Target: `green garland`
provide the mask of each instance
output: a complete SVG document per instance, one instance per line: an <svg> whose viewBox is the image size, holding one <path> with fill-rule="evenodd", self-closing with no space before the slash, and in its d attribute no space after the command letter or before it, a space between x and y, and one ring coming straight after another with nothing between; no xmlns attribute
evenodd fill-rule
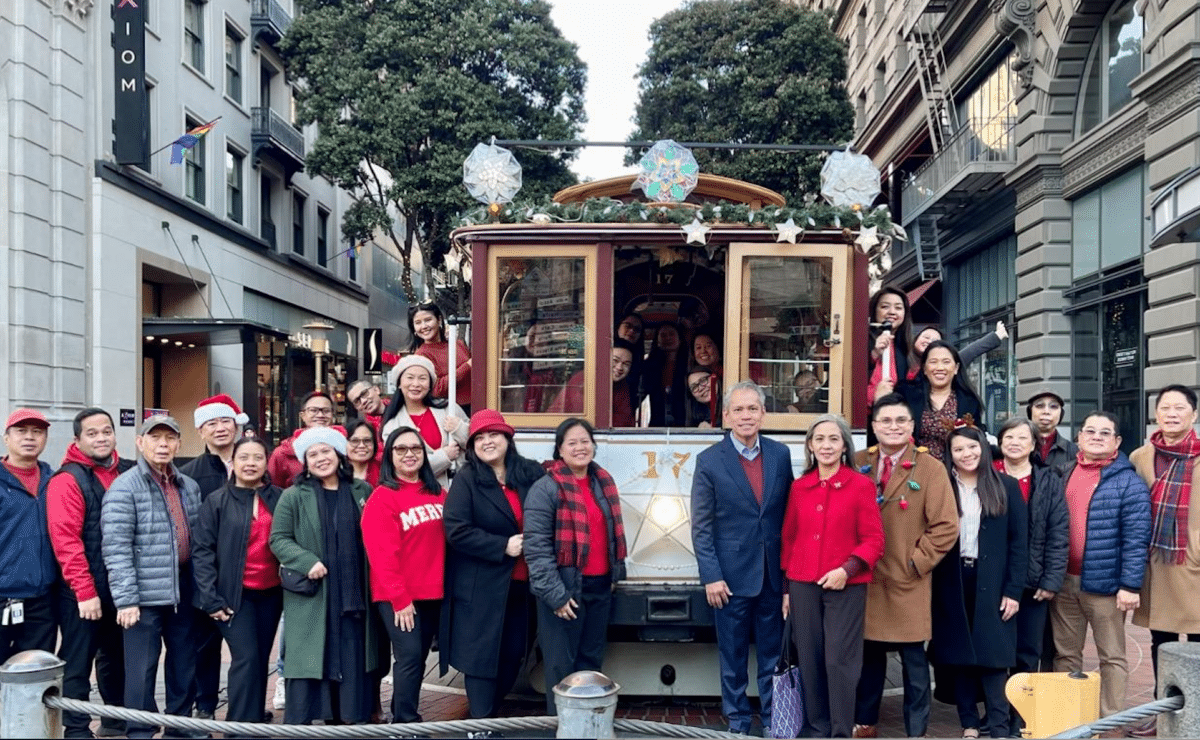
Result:
<svg viewBox="0 0 1200 740"><path fill-rule="evenodd" d="M592 198L580 203L557 203L549 201L501 204L497 213L493 214L485 206L461 215L459 226L468 226L491 223L536 223L535 217L544 217L555 223L582 223L687 224L698 218L702 223L757 226L771 228L790 219L805 229L828 229L877 227L880 234L892 235L897 233L886 206L860 210L844 207L837 207L816 201L799 206L768 206L755 210L744 204L704 204L698 208L665 206L640 202L625 203L611 198Z"/></svg>

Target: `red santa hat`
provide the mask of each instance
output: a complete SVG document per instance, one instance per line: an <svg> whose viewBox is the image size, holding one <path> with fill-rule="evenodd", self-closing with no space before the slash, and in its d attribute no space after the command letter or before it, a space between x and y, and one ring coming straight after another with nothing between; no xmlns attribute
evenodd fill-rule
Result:
<svg viewBox="0 0 1200 740"><path fill-rule="evenodd" d="M194 422L197 430L208 421L220 418L233 418L238 425L246 425L249 421L249 417L243 413L235 401L229 396L225 394L219 394L201 401L194 413Z"/></svg>

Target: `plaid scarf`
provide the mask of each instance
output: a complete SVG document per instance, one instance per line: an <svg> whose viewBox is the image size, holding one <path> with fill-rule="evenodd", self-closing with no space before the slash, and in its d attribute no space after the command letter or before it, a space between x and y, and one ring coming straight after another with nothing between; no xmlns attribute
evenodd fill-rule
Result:
<svg viewBox="0 0 1200 740"><path fill-rule="evenodd" d="M1172 445L1165 442L1161 431L1155 431L1149 440L1155 449L1155 478L1151 494L1152 516L1152 528L1150 545L1151 555L1160 562L1170 564L1181 564L1185 562L1188 539L1188 521L1194 462L1200 454L1200 441L1192 430L1179 443Z"/></svg>
<svg viewBox="0 0 1200 740"><path fill-rule="evenodd" d="M573 473L564 461L558 460L548 463L547 470L559 487L559 501L556 512L555 541L558 565L582 569L588 555L589 542L586 504L583 498L585 492L579 490ZM610 474L594 463L589 464L589 478L593 477L598 481L611 509L616 548L616 560L623 561L627 554L619 497L616 485Z"/></svg>

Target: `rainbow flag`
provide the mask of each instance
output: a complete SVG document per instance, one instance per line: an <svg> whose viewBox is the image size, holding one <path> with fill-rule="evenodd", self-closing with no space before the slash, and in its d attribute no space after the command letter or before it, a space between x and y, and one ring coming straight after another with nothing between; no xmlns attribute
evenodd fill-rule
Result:
<svg viewBox="0 0 1200 740"><path fill-rule="evenodd" d="M182 135L171 144L172 149L170 161L172 165L180 164L183 162L185 149L190 150L196 145L201 137L213 129L220 118L194 128Z"/></svg>

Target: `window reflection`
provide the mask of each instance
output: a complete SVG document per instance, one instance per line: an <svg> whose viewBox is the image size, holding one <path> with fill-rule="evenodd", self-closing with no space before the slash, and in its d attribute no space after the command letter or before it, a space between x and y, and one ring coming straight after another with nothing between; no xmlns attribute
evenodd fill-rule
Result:
<svg viewBox="0 0 1200 740"><path fill-rule="evenodd" d="M748 331L742 337L744 355L748 358L751 378L762 386L767 396L767 411L787 413L823 413L829 411L829 348L824 344L830 333L832 259L826 258L797 257L747 257L743 271L742 314L746 319Z"/></svg>
<svg viewBox="0 0 1200 740"><path fill-rule="evenodd" d="M551 257L547 258L502 258L498 260L498 275L501 304L500 370L501 376L500 403L502 412L535 413L552 411L577 415L584 411L584 348L585 260L581 257Z"/></svg>

